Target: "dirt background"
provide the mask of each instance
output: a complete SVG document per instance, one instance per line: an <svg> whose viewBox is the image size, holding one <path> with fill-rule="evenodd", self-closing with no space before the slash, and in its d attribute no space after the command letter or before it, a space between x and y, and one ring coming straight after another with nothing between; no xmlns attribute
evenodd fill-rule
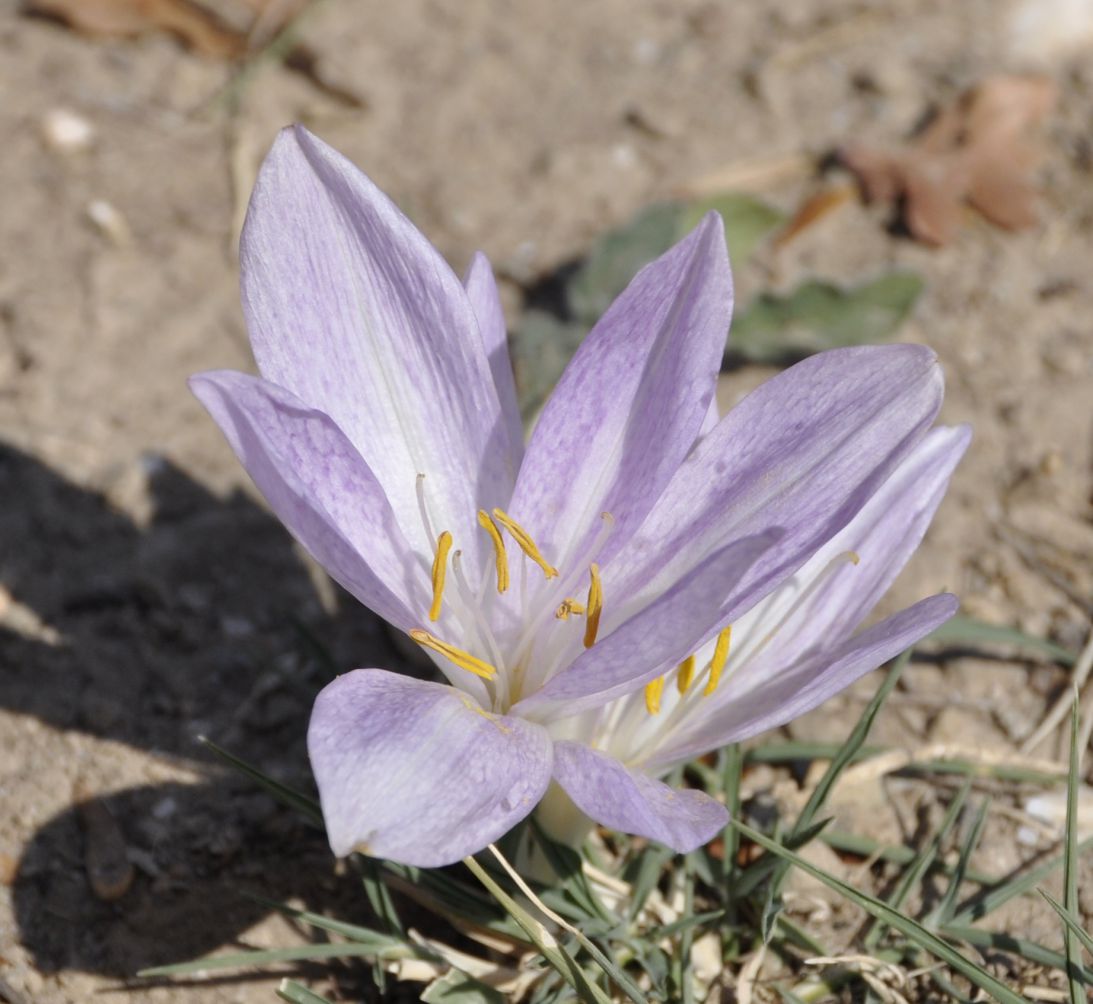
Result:
<svg viewBox="0 0 1093 1004"><path fill-rule="evenodd" d="M212 763L193 738L204 733L286 779L308 784L302 742L309 700L332 672L306 640L320 636L340 669L394 660L385 632L311 569L257 500L216 430L184 387L187 375L210 367L251 367L238 302L234 241L255 169L279 126L299 119L358 163L405 208L460 271L477 248L487 251L502 275L510 323L518 319L522 290L583 251L598 233L715 169L820 155L848 137L897 141L933 106L992 72L1033 69L1054 78L1061 96L1047 127L1041 225L1015 235L971 218L952 247L932 251L888 232L885 211L850 204L776 254L762 253L736 277L741 299L812 276L855 282L898 264L921 274L927 290L900 337L933 345L948 375L945 421L973 423L977 437L924 548L896 590L898 601L951 587L971 614L1047 636L1076 651L1085 641L1093 592L1093 414L1093 58L1076 29L1059 45L1012 20L1017 7L994 0L824 0L734 4L694 0L529 4L484 1L320 4L301 27L324 79L355 98L360 108L271 59L254 62L246 75L155 33L134 41L91 41L54 23L22 17L10 0L0 7L0 786L0 978L30 1001L270 1001L274 981L246 976L193 987L128 984L134 970L234 945L287 946L304 935L240 894L242 890L362 917L354 883L339 880L321 837ZM1029 661L959 657L913 666L876 736L911 747L954 742L1000 753L1015 749L1066 685L1065 671ZM85 862L91 829L75 804L94 794L111 810L137 874L128 893L109 903L92 894ZM1019 798L991 815L980 864L1001 873L1052 842L1050 825L1017 842ZM88 149L64 152L44 140L44 123L59 108L78 113L95 131ZM873 680L791 729L795 736L837 736ZM870 811L845 822L879 838L909 838L907 822L880 792ZM790 210L811 188L810 176L759 169L761 195ZM325 993L358 995L353 967L305 971ZM1008 922L1053 945L1057 928L1026 902ZM725 405L770 372L752 366L726 378ZM1035 752L1058 758L1057 734ZM901 781L914 805L930 794Z"/></svg>

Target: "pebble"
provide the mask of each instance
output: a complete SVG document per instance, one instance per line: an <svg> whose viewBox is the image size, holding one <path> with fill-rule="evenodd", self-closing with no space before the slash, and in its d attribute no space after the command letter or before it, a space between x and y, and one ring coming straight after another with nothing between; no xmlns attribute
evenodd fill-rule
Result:
<svg viewBox="0 0 1093 1004"><path fill-rule="evenodd" d="M41 130L46 145L51 149L64 154L78 153L88 149L93 144L95 137L95 130L91 122L71 110L64 108L53 108L44 115L41 122Z"/></svg>
<svg viewBox="0 0 1093 1004"><path fill-rule="evenodd" d="M103 199L94 199L86 206L86 213L89 220L100 233L118 247L126 247L132 242L132 235L129 225L122 213L109 202Z"/></svg>

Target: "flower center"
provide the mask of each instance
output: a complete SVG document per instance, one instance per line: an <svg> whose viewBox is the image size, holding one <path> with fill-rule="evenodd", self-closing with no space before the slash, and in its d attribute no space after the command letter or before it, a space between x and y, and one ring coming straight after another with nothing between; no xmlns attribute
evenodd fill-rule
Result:
<svg viewBox="0 0 1093 1004"><path fill-rule="evenodd" d="M542 552L532 535L502 508L477 511L477 523L489 539L493 553L493 568L478 576L476 589L466 577L461 549L453 550L454 538L447 528L438 532L425 497L425 475L418 475L416 490L421 520L428 540L436 541L430 570L431 598L427 621L437 623L448 609L455 621L461 647L421 626L409 631L413 640L457 667L486 681L493 709L506 708L539 687L579 651L578 643L589 649L596 641L604 602L602 578L595 558L615 522L609 513L602 514L603 525L584 555L569 563L571 571L559 571ZM583 637L569 631L546 642L543 636L552 623L584 617ZM509 592L515 570L513 562L519 562L519 615L513 625L515 599L506 609L499 599ZM541 580L528 584L529 566L541 573ZM497 631L499 623L509 626L501 645ZM521 553L514 556L506 543L515 543Z"/></svg>

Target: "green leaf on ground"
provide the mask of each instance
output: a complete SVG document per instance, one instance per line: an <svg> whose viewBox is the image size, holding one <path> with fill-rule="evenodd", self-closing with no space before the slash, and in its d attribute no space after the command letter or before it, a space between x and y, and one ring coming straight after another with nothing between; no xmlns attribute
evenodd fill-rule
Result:
<svg viewBox="0 0 1093 1004"><path fill-rule="evenodd" d="M647 207L622 226L605 234L595 243L568 283L566 289L568 305L575 318L589 326L599 318L640 269L668 249L678 238L683 207L680 203L666 202Z"/></svg>
<svg viewBox="0 0 1093 1004"><path fill-rule="evenodd" d="M733 319L729 353L751 362L771 364L785 363L826 349L886 341L892 337L910 312L923 288L923 282L918 276L905 272L894 272L860 285L846 288L822 281L808 281L786 296L763 293Z"/></svg>
<svg viewBox="0 0 1093 1004"><path fill-rule="evenodd" d="M685 205L679 222L677 239L691 230L709 210L719 211L724 222L726 239L733 268L739 270L748 261L763 238L785 220L785 214L769 204L747 194L736 192L728 192L701 199Z"/></svg>

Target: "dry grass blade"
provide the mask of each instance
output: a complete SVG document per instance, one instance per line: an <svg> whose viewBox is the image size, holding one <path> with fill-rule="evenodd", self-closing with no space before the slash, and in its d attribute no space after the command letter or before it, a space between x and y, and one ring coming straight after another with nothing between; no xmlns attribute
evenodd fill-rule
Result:
<svg viewBox="0 0 1093 1004"><path fill-rule="evenodd" d="M1026 754L1032 751L1063 721L1071 705L1072 698L1069 691L1062 694L1046 715L1040 726L1021 744L1021 752ZM1075 666L1072 679L1072 686L1078 691L1083 688L1093 669L1093 632L1092 630Z"/></svg>

